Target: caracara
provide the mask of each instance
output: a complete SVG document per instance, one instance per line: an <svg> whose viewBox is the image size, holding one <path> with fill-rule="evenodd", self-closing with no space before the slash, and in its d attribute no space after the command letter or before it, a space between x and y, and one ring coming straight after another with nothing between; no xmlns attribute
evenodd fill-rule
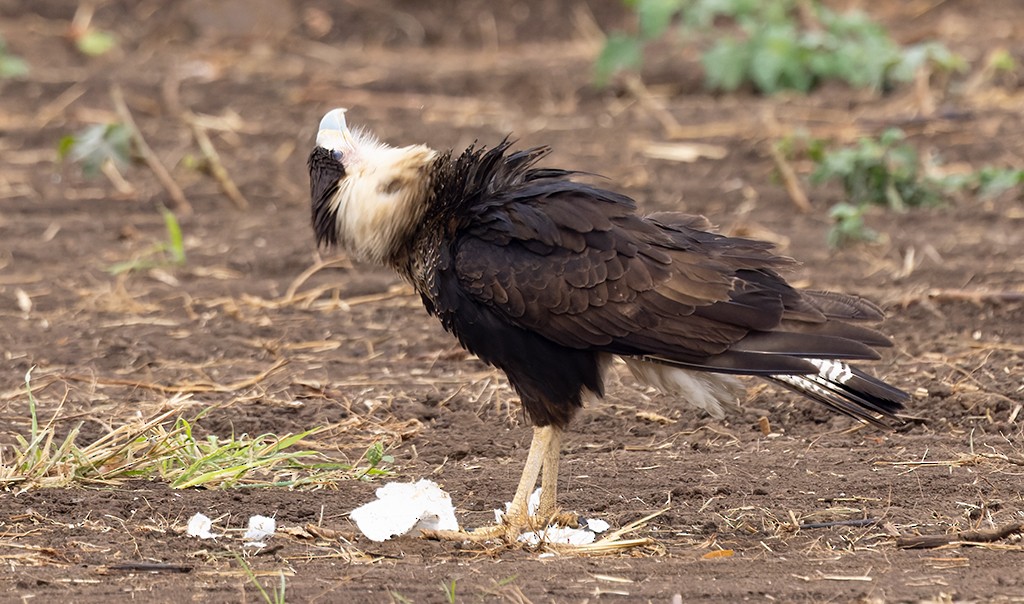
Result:
<svg viewBox="0 0 1024 604"><path fill-rule="evenodd" d="M774 254L769 243L716 234L703 217L674 213L640 214L631 198L578 180L574 171L536 166L549 152L547 146L515 151L508 138L490 149L473 146L460 153L436 151L424 145L391 147L365 131L348 129L343 108L325 114L309 162L313 225L318 245L343 248L352 258L393 269L414 287L426 308L469 352L506 373L535 429L526 465L502 527L493 532L510 538L536 524L528 513L527 500L540 476L542 490L537 519L543 522L557 516L556 485L562 433L587 396L602 396L604 373L616 356L641 381L719 418L743 396L744 386L735 376L750 375L773 381L851 418L884 426L908 398L906 393L846 363L850 360L878 359L876 348L892 345L881 333L857 323L882 319L880 308L863 298L838 293L794 289L776 272L794 261Z"/></svg>

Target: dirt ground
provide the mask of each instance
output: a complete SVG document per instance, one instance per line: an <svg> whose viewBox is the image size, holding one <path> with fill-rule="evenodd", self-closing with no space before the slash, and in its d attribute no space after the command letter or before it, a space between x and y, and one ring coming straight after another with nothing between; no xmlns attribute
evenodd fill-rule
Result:
<svg viewBox="0 0 1024 604"><path fill-rule="evenodd" d="M908 423L891 433L860 427L779 389L754 384L744 414L718 422L635 386L626 376L579 416L566 440L561 477L563 507L622 526L669 507L630 536L648 543L607 556L559 555L403 538L376 544L357 534L347 512L371 499L382 481L347 480L317 489L174 490L158 481L23 491L15 484L0 495L0 599L7 601L262 601L235 555L239 540L201 541L183 535L186 520L199 511L236 530L253 514L275 516L281 528L320 527L320 533L282 533L246 562L269 589L285 574L287 598L295 602L441 602L454 584L456 601L569 602L622 601L815 602L1024 601L1024 546L1018 537L931 549L900 549L895 538L1024 524L1024 204L1019 190L990 199L963 194L942 207L868 216L881 242L832 252L826 246L827 208L841 197L837 189L810 189L814 212L797 212L768 152L772 140L800 131L841 142L897 125L952 169L1024 165L1023 75L971 82L991 52L1002 48L1024 63L1024 9L1017 0L862 3L904 43L937 38L968 59L972 69L947 87L908 85L881 97L830 85L807 97L706 94L693 51L647 61L644 92L621 83L601 91L589 84L600 32L628 26L618 2L223 0L97 2L92 24L118 36L113 52L86 59L66 39L77 2L0 0L0 36L31 65L28 77L0 82L0 443L29 431L24 375L30 369L41 418L57 414L58 432L81 422L83 444L123 425L175 408L205 434L282 434L326 426L313 445L333 457L355 462L370 443L383 442L394 457L392 480L434 479L451 494L463 526L480 526L513 491L531 435L502 376L464 354L392 275L337 259L319 272L310 226L305 162L321 114L337 105L392 143L461 147L514 133L524 145L553 144L551 164L600 173L648 210L681 209L707 215L724 230L770 239L804 264L790 276L800 285L859 292L886 306L895 349L871 369L913 394ZM90 124L118 120L109 92L119 85L141 132L194 208L180 215L188 264L111 275L108 266L140 257L166 236L158 205L174 201L143 164L122 171L132 190L55 161L58 140ZM213 178L190 167L200 153L181 111L197 113L249 208L235 207ZM650 144L671 141L719 146L725 157L682 162L649 157Z"/></svg>

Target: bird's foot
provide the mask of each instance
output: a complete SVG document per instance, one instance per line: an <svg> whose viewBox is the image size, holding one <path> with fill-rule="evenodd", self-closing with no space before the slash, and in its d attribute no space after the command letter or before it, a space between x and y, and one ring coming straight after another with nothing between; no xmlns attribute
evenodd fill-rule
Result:
<svg viewBox="0 0 1024 604"><path fill-rule="evenodd" d="M425 539L441 541L448 541L480 543L500 539L503 535L505 527L499 524L482 527L470 531L462 530L431 530L425 529L421 531L421 537Z"/></svg>
<svg viewBox="0 0 1024 604"><path fill-rule="evenodd" d="M559 510L548 516L548 520L545 526L558 526L570 528L580 528L580 516L575 512L565 512Z"/></svg>
<svg viewBox="0 0 1024 604"><path fill-rule="evenodd" d="M533 529L526 529L502 522L498 524L489 525L470 530L422 530L421 537L432 540L480 543L502 541L507 545L511 545L517 543L519 535Z"/></svg>
<svg viewBox="0 0 1024 604"><path fill-rule="evenodd" d="M421 537L434 540L482 543L483 542L504 541L508 546L520 542L519 538L522 534L532 532L543 533L545 529L554 526L559 526L573 528L579 528L579 517L577 513L556 511L545 515L523 516L504 514L500 523L477 528L470 531L463 530L449 531L423 530Z"/></svg>

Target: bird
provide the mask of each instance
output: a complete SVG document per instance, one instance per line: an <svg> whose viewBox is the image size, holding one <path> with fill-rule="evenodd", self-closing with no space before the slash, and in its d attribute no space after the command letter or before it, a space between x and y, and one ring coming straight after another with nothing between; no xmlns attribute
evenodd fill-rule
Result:
<svg viewBox="0 0 1024 604"><path fill-rule="evenodd" d="M891 339L866 324L882 321L884 312L868 299L843 293L795 288L781 274L796 261L775 253L771 243L717 233L705 217L676 212L641 213L631 197L593 184L586 173L540 165L552 149L540 146L517 150L510 136L490 147L474 144L462 151L439 151L422 144L399 147L385 143L367 129L348 127L345 108L324 114L308 162L313 230L318 247L340 249L354 260L392 269L413 287L427 311L473 355L505 373L533 427L532 441L516 492L500 523L479 533L509 539L553 519L566 519L557 504L558 464L564 432L585 401L603 397L608 369L619 358L637 380L718 418L738 407L747 387L737 376L755 376L787 388L848 417L888 428L908 399L908 394L849 363L880 358L878 349L892 346ZM540 505L532 516L527 501L540 479Z"/></svg>

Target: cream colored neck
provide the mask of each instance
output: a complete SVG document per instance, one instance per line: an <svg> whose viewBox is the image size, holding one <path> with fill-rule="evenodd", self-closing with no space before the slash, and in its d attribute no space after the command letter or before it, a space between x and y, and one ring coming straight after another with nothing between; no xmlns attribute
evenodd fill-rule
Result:
<svg viewBox="0 0 1024 604"><path fill-rule="evenodd" d="M346 174L335 197L337 226L339 239L354 258L380 265L389 264L406 239L412 234L425 212L430 164L436 155L436 151L421 145L398 148L381 145L371 148L362 148L352 164L346 163Z"/></svg>

